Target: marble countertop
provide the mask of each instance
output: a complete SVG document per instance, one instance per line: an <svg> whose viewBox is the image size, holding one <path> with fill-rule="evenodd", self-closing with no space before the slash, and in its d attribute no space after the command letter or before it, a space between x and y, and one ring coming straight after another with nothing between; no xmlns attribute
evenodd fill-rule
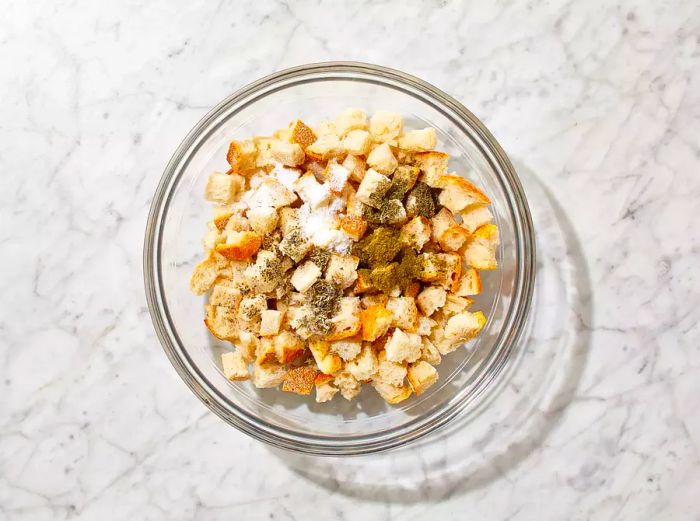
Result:
<svg viewBox="0 0 700 521"><path fill-rule="evenodd" d="M0 520L49 519L355 519L664 520L700 520L700 271L700 10L695 2L542 2L351 2L340 8L328 2L226 2L5 0L0 21L0 245ZM531 202L538 231L539 275L533 330L508 387L495 399L508 414L477 439L463 438L456 426L442 435L459 439L437 457L427 441L406 451L343 460L305 458L273 450L241 434L210 413L181 382L159 347L146 308L141 269L142 239L150 200L165 164L184 135L208 109L237 88L275 70L307 62L341 59L374 62L416 74L458 98L487 124L515 162Z"/></svg>

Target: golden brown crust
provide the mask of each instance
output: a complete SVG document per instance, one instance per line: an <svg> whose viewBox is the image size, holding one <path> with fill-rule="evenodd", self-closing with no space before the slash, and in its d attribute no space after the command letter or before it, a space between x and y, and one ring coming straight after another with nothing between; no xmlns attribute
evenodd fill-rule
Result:
<svg viewBox="0 0 700 521"><path fill-rule="evenodd" d="M303 365L305 366L296 367L288 370L284 377L282 385L282 390L286 392L293 392L302 395L309 395L313 388L316 377L318 373L317 369L309 365Z"/></svg>
<svg viewBox="0 0 700 521"><path fill-rule="evenodd" d="M301 120L297 120L292 124L291 131L291 142L299 144L302 148L306 149L311 144L316 141L317 137L313 130Z"/></svg>
<svg viewBox="0 0 700 521"><path fill-rule="evenodd" d="M360 315L360 319L362 331L362 339L365 341L374 341L387 332L393 320L393 313L384 307L379 305L373 305L361 311Z"/></svg>
<svg viewBox="0 0 700 521"><path fill-rule="evenodd" d="M221 243L216 245L216 251L228 259L238 261L249 260L257 253L261 245L261 238L256 232L239 232L239 239L233 244Z"/></svg>

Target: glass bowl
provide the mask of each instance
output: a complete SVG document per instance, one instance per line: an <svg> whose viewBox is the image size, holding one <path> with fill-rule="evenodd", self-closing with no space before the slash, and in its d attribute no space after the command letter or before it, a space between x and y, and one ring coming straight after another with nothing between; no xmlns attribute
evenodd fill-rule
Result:
<svg viewBox="0 0 700 521"><path fill-rule="evenodd" d="M275 446L311 454L336 455L369 453L400 446L432 432L459 415L469 415L512 357L525 324L533 291L535 259L533 227L524 193L510 160L484 125L460 103L426 82L396 70L362 63L332 62L300 66L270 75L239 90L210 111L185 138L168 164L155 193L147 223L144 250L144 277L149 310L158 336L169 359L190 389L218 416L250 436ZM268 134L297 118L313 124L333 117L347 107L363 108L370 114L379 109L403 113L406 128L435 127L438 133L438 148L451 154L450 169L475 181L492 199L492 210L500 230L499 270L484 272L483 291L472 306L485 312L489 320L477 339L446 357L438 368L441 379L420 397L414 396L397 406L388 405L367 385L352 403L337 396L331 402L316 404L312 395L304 397L274 389L255 389L250 382L232 383L223 376L218 355L231 346L212 338L203 324L203 298L192 295L188 286L191 269L203 255L202 238L212 213L202 194L209 172L227 170L226 153L230 140Z"/></svg>

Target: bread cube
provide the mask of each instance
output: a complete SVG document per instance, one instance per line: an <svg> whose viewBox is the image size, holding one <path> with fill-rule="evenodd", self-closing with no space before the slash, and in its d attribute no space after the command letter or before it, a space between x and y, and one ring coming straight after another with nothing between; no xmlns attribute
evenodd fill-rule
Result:
<svg viewBox="0 0 700 521"><path fill-rule="evenodd" d="M458 296L453 294L447 294L445 305L443 306L442 311L446 316L450 316L461 312L465 310L472 304L472 300L467 298Z"/></svg>
<svg viewBox="0 0 700 521"><path fill-rule="evenodd" d="M421 360L425 360L427 362L432 365L439 365L441 362L441 356L439 351L431 341L429 338L422 337L421 354Z"/></svg>
<svg viewBox="0 0 700 521"><path fill-rule="evenodd" d="M260 235L265 235L271 233L276 228L278 220L278 215L276 209L271 206L259 206L261 207L252 208L248 210L246 215L252 229Z"/></svg>
<svg viewBox="0 0 700 521"><path fill-rule="evenodd" d="M388 360L386 351L380 351L377 356L378 362L378 368L374 379L391 385L399 386L403 385L404 380L407 374L407 365L405 364L393 362Z"/></svg>
<svg viewBox="0 0 700 521"><path fill-rule="evenodd" d="M289 257L295 262L300 262L312 247L313 246L307 238L303 235L299 229L294 228L284 236L278 247L283 254Z"/></svg>
<svg viewBox="0 0 700 521"><path fill-rule="evenodd" d="M267 309L267 300L264 295L254 295L243 298L240 303L238 308L237 315L238 318L246 322L251 322L260 321L263 311Z"/></svg>
<svg viewBox="0 0 700 521"><path fill-rule="evenodd" d="M303 148L306 148L318 139L316 135L310 127L300 120L297 120L290 125L290 142L298 144Z"/></svg>
<svg viewBox="0 0 700 521"><path fill-rule="evenodd" d="M306 349L305 344L300 337L290 331L283 331L273 338L273 342L276 359L279 363L288 364L295 362L304 356Z"/></svg>
<svg viewBox="0 0 700 521"><path fill-rule="evenodd" d="M449 227L443 232L438 241L443 250L450 251L459 251L466 242L470 234L466 229L458 225L454 225Z"/></svg>
<svg viewBox="0 0 700 521"><path fill-rule="evenodd" d="M432 240L439 243L441 236L451 227L456 227L457 224L451 211L446 208L442 208L431 220Z"/></svg>
<svg viewBox="0 0 700 521"><path fill-rule="evenodd" d="M205 259L198 263L193 270L190 280L190 288L193 293L200 296L210 289L224 267L214 256L215 252L210 252Z"/></svg>
<svg viewBox="0 0 700 521"><path fill-rule="evenodd" d="M209 304L215 306L222 306L234 309L237 309L239 303L242 297L240 291L232 284L228 282L218 283L213 286L209 300Z"/></svg>
<svg viewBox="0 0 700 521"><path fill-rule="evenodd" d="M406 195L415 185L420 173L419 167L404 165L396 167L392 177L392 184L388 192L388 197L403 200Z"/></svg>
<svg viewBox="0 0 700 521"><path fill-rule="evenodd" d="M416 216L407 223L403 225L401 229L400 240L402 243L415 249L418 251L422 250L423 246L431 239L431 227L430 222L427 218L420 216Z"/></svg>
<svg viewBox="0 0 700 521"><path fill-rule="evenodd" d="M398 363L405 362L412 362L420 358L421 352L421 340L420 336L414 333L407 333L396 327L385 346L386 359L392 362Z"/></svg>
<svg viewBox="0 0 700 521"><path fill-rule="evenodd" d="M292 204L297 200L297 196L294 192L289 190L281 183L274 179L266 179L252 192L250 196L244 197L245 202L252 208L260 206L280 208Z"/></svg>
<svg viewBox="0 0 700 521"><path fill-rule="evenodd" d="M378 305L385 308L389 298L386 294L378 293L374 294L364 295L361 299L361 308L365 309L371 306Z"/></svg>
<svg viewBox="0 0 700 521"><path fill-rule="evenodd" d="M393 225L405 223L407 219L407 213L402 203L397 199L391 199L387 201L382 206L379 216L380 222L384 224L391 224Z"/></svg>
<svg viewBox="0 0 700 521"><path fill-rule="evenodd" d="M444 338L453 344L466 342L478 335L486 322L486 318L480 310L474 313L466 311L457 314L449 318L444 329Z"/></svg>
<svg viewBox="0 0 700 521"><path fill-rule="evenodd" d="M321 275L321 270L316 264L310 261L309 260L295 270L291 278L291 284L296 290L303 293L311 287Z"/></svg>
<svg viewBox="0 0 700 521"><path fill-rule="evenodd" d="M350 108L343 111L338 115L334 122L334 129L336 134L340 137L344 136L354 130L366 130L368 126L367 115L364 111Z"/></svg>
<svg viewBox="0 0 700 521"><path fill-rule="evenodd" d="M340 140L337 135L331 134L318 135L318 138L310 145L306 147L306 155L311 158L318 161L324 161L344 153L344 149Z"/></svg>
<svg viewBox="0 0 700 521"><path fill-rule="evenodd" d="M481 291L482 287L481 280L479 273L474 267L469 267L464 269L457 288L454 293L458 296L467 296L478 295Z"/></svg>
<svg viewBox="0 0 700 521"><path fill-rule="evenodd" d="M393 297L389 298L386 307L391 311L393 315L391 327L401 328L405 331L414 332L418 324L418 312L415 299L411 297Z"/></svg>
<svg viewBox="0 0 700 521"><path fill-rule="evenodd" d="M231 381L240 381L249 379L250 376L248 370L247 363L239 352L225 352L221 357L222 366L225 377Z"/></svg>
<svg viewBox="0 0 700 521"><path fill-rule="evenodd" d="M434 149L437 144L437 139L436 130L430 127L422 129L409 131L399 138L399 147L406 150L420 152L430 151Z"/></svg>
<svg viewBox="0 0 700 521"><path fill-rule="evenodd" d="M453 212L457 213L472 205L485 205L490 204L489 198L479 189L474 185L462 177L455 175L448 175L442 177L441 181L444 187L438 198L439 203Z"/></svg>
<svg viewBox="0 0 700 521"><path fill-rule="evenodd" d="M403 127L403 118L402 114L385 111L378 111L370 118L370 132L374 140L381 142L385 142L394 145L398 142L399 135L401 134Z"/></svg>
<svg viewBox="0 0 700 521"><path fill-rule="evenodd" d="M378 369L378 359L371 344L364 344L361 349L360 353L351 361L347 362L344 369L353 376L357 381L368 381L374 376Z"/></svg>
<svg viewBox="0 0 700 521"><path fill-rule="evenodd" d="M275 139L267 142L267 153L273 160L288 166L296 166L304 163L305 159L304 151L300 145L296 143L292 143Z"/></svg>
<svg viewBox="0 0 700 521"><path fill-rule="evenodd" d="M409 365L407 375L408 381L416 396L420 396L424 392L438 380L438 374L436 369L426 361L421 360Z"/></svg>
<svg viewBox="0 0 700 521"><path fill-rule="evenodd" d="M350 181L361 182L364 177L366 169L366 163L363 159L356 156L352 154L348 154L344 160L342 164L343 167L350 171Z"/></svg>
<svg viewBox="0 0 700 521"><path fill-rule="evenodd" d="M261 314L260 336L269 336L276 335L279 331L282 320L282 312L275 310L264 310Z"/></svg>
<svg viewBox="0 0 700 521"><path fill-rule="evenodd" d="M463 252L464 259L467 265L480 270L492 270L497 268L496 249L499 243L498 228L492 224L488 224L481 227L474 232L470 238Z"/></svg>
<svg viewBox="0 0 700 521"><path fill-rule="evenodd" d="M278 213L279 217L278 221L279 227L285 237L287 235L293 230L299 228L300 225L298 209L287 207L279 209Z"/></svg>
<svg viewBox="0 0 700 521"><path fill-rule="evenodd" d="M312 208L316 208L328 202L331 196L331 192L329 184L325 183L322 184L318 182L313 174L305 173L295 184L295 190L304 202L308 204Z"/></svg>
<svg viewBox="0 0 700 521"><path fill-rule="evenodd" d="M209 177L205 189L205 199L209 201L221 204L227 204L232 203L239 192L244 186L245 181L241 176L234 174L226 174L218 172L214 172Z"/></svg>
<svg viewBox="0 0 700 521"><path fill-rule="evenodd" d="M343 365L342 360L337 354L330 352L330 346L329 342L323 341L314 341L309 344L309 349L320 371L326 374L334 375L340 371Z"/></svg>
<svg viewBox="0 0 700 521"><path fill-rule="evenodd" d="M230 171L235 174L244 175L251 170L255 169L258 152L256 144L253 140L246 140L242 141L231 141L227 154L227 160L230 166Z"/></svg>
<svg viewBox="0 0 700 521"><path fill-rule="evenodd" d="M253 384L258 388L273 388L279 386L283 381L287 371L284 366L278 364L272 363L261 364L256 362L253 366Z"/></svg>
<svg viewBox="0 0 700 521"><path fill-rule="evenodd" d="M339 304L339 309L335 316L331 318L332 329L331 333L326 337L330 340L338 340L355 336L360 330L361 325L360 316L360 303L358 297L341 297Z"/></svg>
<svg viewBox="0 0 700 521"><path fill-rule="evenodd" d="M372 342L387 332L393 320L393 313L385 307L379 305L375 305L361 311L360 317L362 333L362 340Z"/></svg>
<svg viewBox="0 0 700 521"><path fill-rule="evenodd" d="M227 232L226 242L217 244L215 248L218 253L230 260L239 261L248 260L256 254L260 248L261 244L261 236L254 232L250 231L237 232Z"/></svg>
<svg viewBox="0 0 700 521"><path fill-rule="evenodd" d="M358 339L345 339L341 340L330 342L330 350L340 356L343 360L348 361L353 359L360 353L362 345L361 341Z"/></svg>
<svg viewBox="0 0 700 521"><path fill-rule="evenodd" d="M324 177L327 179L330 190L336 194L340 194L345 187L351 172L343 166L332 160L328 164L324 172Z"/></svg>
<svg viewBox="0 0 700 521"><path fill-rule="evenodd" d="M364 178L358 188L356 195L357 199L363 203L372 207L378 208L382 202L384 196L391 185L390 179L371 168L366 171Z"/></svg>
<svg viewBox="0 0 700 521"><path fill-rule="evenodd" d="M411 389L408 385L396 386L380 381L373 381L372 385L381 397L388 403L392 405L398 404L411 396Z"/></svg>
<svg viewBox="0 0 700 521"><path fill-rule="evenodd" d="M415 161L420 168L423 174L422 181L429 186L433 188L444 188L444 183L443 178L447 175L448 169L449 155L443 152L430 151L430 152L417 153L415 156Z"/></svg>
<svg viewBox="0 0 700 521"><path fill-rule="evenodd" d="M370 134L365 130L351 130L345 137L342 142L342 146L348 154L359 155L365 155L369 152L372 142Z"/></svg>
<svg viewBox="0 0 700 521"><path fill-rule="evenodd" d="M429 317L436 311L445 305L447 294L446 290L440 287L428 286L419 294L416 300L423 314Z"/></svg>
<svg viewBox="0 0 700 521"><path fill-rule="evenodd" d="M319 403L330 401L338 391L338 388L333 385L333 377L320 372L316 377L314 382L316 389L316 402Z"/></svg>
<svg viewBox="0 0 700 521"><path fill-rule="evenodd" d="M224 207L219 207L215 208L214 212L214 216L212 221L215 227L218 232L222 232L228 222L229 218L235 214L230 210L230 206L226 206Z"/></svg>
<svg viewBox="0 0 700 521"><path fill-rule="evenodd" d="M282 391L291 392L302 395L309 395L314 386L315 377L318 373L318 371L314 366L305 365L289 369L286 373L283 379L282 386Z"/></svg>
<svg viewBox="0 0 700 521"><path fill-rule="evenodd" d="M360 217L346 215L346 216L341 219L341 229L350 236L352 240L357 241L363 237L367 229L368 224L366 220Z"/></svg>
<svg viewBox="0 0 700 521"><path fill-rule="evenodd" d="M257 350L259 342L258 336L249 331L240 330L238 334L238 340L236 343L236 352L239 352L246 362L251 362L255 360Z"/></svg>
<svg viewBox="0 0 700 521"><path fill-rule="evenodd" d="M357 278L357 269L359 262L359 258L351 255L343 255L332 253L326 269L325 279L333 282L341 286L341 288L345 289L351 286Z"/></svg>
<svg viewBox="0 0 700 521"><path fill-rule="evenodd" d="M384 143L374 147L367 157L367 164L380 173L386 175L391 175L398 165L398 163L389 145Z"/></svg>
<svg viewBox="0 0 700 521"><path fill-rule="evenodd" d="M493 221L493 215L487 206L480 205L468 206L459 213L462 219L461 226L467 230L469 234L473 234L475 230Z"/></svg>
<svg viewBox="0 0 700 521"><path fill-rule="evenodd" d="M347 400L351 400L357 396L361 389L361 385L353 376L353 375L346 371L342 371L335 375L334 384L340 391L341 395Z"/></svg>
<svg viewBox="0 0 700 521"><path fill-rule="evenodd" d="M206 315L204 321L205 325L214 336L222 340L233 340L237 337L239 329L234 310L227 307L221 306L205 305Z"/></svg>

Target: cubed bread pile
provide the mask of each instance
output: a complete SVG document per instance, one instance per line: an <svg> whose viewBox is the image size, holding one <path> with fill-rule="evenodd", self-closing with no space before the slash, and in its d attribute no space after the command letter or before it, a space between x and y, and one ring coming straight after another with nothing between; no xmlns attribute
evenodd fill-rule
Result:
<svg viewBox="0 0 700 521"><path fill-rule="evenodd" d="M204 323L214 337L231 342L233 349L221 358L223 372L231 381L251 379L257 388L281 387L282 391L308 395L315 389L316 402L329 402L338 392L351 401L365 384L371 385L390 405L422 393L437 381L440 359L476 336L487 321L482 311L471 311L471 297L481 292L480 271L497 268L498 231L489 208L490 199L467 179L448 171L448 154L434 150L438 141L434 128L405 130L401 114L379 111L370 118L361 110L351 109L313 128L298 120L268 136L231 142L227 156L229 171L210 175L204 196L216 206L204 240L206 257L193 269L190 285L196 295L208 294Z"/></svg>

